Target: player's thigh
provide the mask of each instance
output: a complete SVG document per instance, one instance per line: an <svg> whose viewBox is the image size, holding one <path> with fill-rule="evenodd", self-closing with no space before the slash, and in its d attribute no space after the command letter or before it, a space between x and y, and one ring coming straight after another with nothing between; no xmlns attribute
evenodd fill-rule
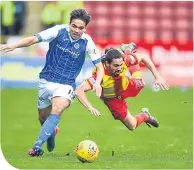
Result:
<svg viewBox="0 0 194 170"><path fill-rule="evenodd" d="M129 83L128 90L131 91L132 91L132 95L137 95L141 90L144 86L145 84L143 79L143 75L140 69L140 67L138 63L137 65L131 66L129 69L131 73L131 78L129 78Z"/></svg>
<svg viewBox="0 0 194 170"><path fill-rule="evenodd" d="M133 78L132 77L131 82L130 86L132 86L128 88L130 88L137 92L138 94L140 90L144 88L145 84L144 80L142 79L144 78Z"/></svg>
<svg viewBox="0 0 194 170"><path fill-rule="evenodd" d="M74 90L72 86L68 85L59 85L55 90L53 93L52 98L52 108L51 112L53 113L60 114L67 108L69 107L72 102L72 99L73 101L75 95L74 94Z"/></svg>
<svg viewBox="0 0 194 170"><path fill-rule="evenodd" d="M136 126L137 122L136 118L133 116L128 112L125 118L122 120L120 121L130 130L134 130Z"/></svg>
<svg viewBox="0 0 194 170"><path fill-rule="evenodd" d="M127 88L123 93L123 96L124 98L133 97L137 96L142 89L143 89L145 84L142 78L129 78L129 84Z"/></svg>
<svg viewBox="0 0 194 170"><path fill-rule="evenodd" d="M114 119L119 120L123 120L127 115L128 109L126 101L121 99L114 98L112 99L105 99L104 102L107 106L112 114L114 118Z"/></svg>

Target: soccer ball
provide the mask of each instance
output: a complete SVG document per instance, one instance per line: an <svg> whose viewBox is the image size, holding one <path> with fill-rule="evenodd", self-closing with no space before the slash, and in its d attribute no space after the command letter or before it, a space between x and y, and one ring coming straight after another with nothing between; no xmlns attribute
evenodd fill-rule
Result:
<svg viewBox="0 0 194 170"><path fill-rule="evenodd" d="M77 156L78 160L79 160L83 163L87 162L91 163L92 162L98 157L99 151L98 147L97 147L96 143L90 140L83 140L85 141L81 141L78 145L76 151Z"/></svg>

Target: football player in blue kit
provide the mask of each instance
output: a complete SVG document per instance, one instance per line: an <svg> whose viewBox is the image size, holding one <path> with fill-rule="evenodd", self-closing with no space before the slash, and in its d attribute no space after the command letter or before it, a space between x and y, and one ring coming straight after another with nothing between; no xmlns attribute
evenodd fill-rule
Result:
<svg viewBox="0 0 194 170"><path fill-rule="evenodd" d="M90 21L90 15L83 9L77 9L72 11L70 15L70 20L69 24L58 25L36 34L34 36L28 37L14 44L10 44L0 45L0 51L8 52L13 50L17 48L27 47L40 42L49 42L49 49L46 55L46 60L45 65L39 75L38 96L38 107L39 119L42 126L40 131L39 136L34 145L29 151L28 154L32 156L40 156L45 152L42 148L43 143L47 141L47 148L50 152L54 149L55 145L54 139L56 134L58 130L57 126L59 122L61 115L66 108L69 107L74 97L75 83L76 78L79 74L81 70L85 60L86 53L88 53L93 63L96 67L97 71L97 78L96 82L93 87L96 92L97 97L100 97L102 89L100 83L101 83L104 72L100 57L96 51L96 47L93 41L89 35L85 33L87 25Z"/></svg>

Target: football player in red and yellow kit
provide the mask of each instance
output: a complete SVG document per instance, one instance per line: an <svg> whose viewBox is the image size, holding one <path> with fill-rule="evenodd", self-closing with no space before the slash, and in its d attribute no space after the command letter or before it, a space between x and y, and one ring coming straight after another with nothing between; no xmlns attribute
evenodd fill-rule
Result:
<svg viewBox="0 0 194 170"><path fill-rule="evenodd" d="M169 88L168 84L159 75L153 63L149 57L145 55L131 52L129 50L122 54L118 49L111 48L107 50L106 49L105 54L102 58L104 69L105 75L104 73L103 79L101 83L102 89L102 94L101 98L107 106L112 114L114 118L120 120L129 130L133 130L139 126L140 124L144 122L150 127L150 125L156 127L160 126L158 122L155 118L151 116L147 108L143 108L142 112L134 116L132 116L128 110L127 104L125 99L129 97L134 97L138 95L141 90L144 86L144 83L142 73L140 69L139 63L143 62L149 69L152 73L155 79L155 84L159 86L164 90L168 90ZM96 70L94 70L92 76L84 81L75 91L77 97L82 104L93 114L99 116L100 112L92 106L90 102L87 99L85 92L92 89L96 79ZM130 76L128 73L129 70Z"/></svg>

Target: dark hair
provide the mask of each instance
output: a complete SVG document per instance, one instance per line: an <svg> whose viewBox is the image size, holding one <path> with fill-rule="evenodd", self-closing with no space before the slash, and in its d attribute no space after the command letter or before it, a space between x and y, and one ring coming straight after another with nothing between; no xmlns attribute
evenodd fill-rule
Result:
<svg viewBox="0 0 194 170"><path fill-rule="evenodd" d="M70 14L70 23L71 23L73 19L79 19L85 22L86 26L87 26L90 21L91 16L90 15L86 10L82 9L75 9L77 10L73 10Z"/></svg>
<svg viewBox="0 0 194 170"><path fill-rule="evenodd" d="M121 58L122 57L122 53L118 50L113 48L108 48L110 49L105 49L105 53L102 57L101 59L102 63L105 63L106 60L108 63L111 63L113 59Z"/></svg>

